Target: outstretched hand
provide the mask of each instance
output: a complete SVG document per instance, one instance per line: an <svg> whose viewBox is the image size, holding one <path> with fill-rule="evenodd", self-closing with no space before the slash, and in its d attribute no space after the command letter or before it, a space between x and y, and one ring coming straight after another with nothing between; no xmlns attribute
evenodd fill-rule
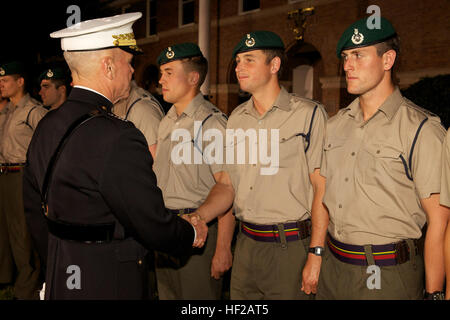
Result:
<svg viewBox="0 0 450 320"><path fill-rule="evenodd" d="M207 237L208 229L207 225L205 221L200 215L196 213L194 213L190 214L182 215L182 218L189 222L195 228L196 232L196 237L194 241L193 246L194 247L200 248L204 246Z"/></svg>

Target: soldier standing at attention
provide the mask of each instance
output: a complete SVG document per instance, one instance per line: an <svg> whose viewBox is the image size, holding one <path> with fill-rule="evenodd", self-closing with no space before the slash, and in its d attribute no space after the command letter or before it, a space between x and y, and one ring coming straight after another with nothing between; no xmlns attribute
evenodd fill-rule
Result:
<svg viewBox="0 0 450 320"><path fill-rule="evenodd" d="M194 228L187 221L167 212L152 169L153 162L144 135L130 122L123 121L111 113L112 104L128 95L131 78L134 71L130 64L134 53L138 50L131 25L141 17L142 13L128 13L122 15L85 21L73 27L51 33L52 38L60 38L64 56L72 73L74 86L67 100L61 107L47 115L39 125L30 144L24 178L25 208L29 225L43 260L47 262L45 299L144 299L147 294L147 266L144 258L148 250L156 249L175 255L187 251L192 245L202 246L206 238L207 228L206 223L194 219Z"/></svg>
<svg viewBox="0 0 450 320"><path fill-rule="evenodd" d="M14 282L14 296L19 299L38 299L40 265L32 246L31 240L24 214L22 185L23 169L26 159L26 153L32 136L39 122L47 112L38 101L32 98L26 91L26 73L24 64L17 61L0 65L0 88L2 97L10 100L0 112L0 256L0 283ZM17 278L13 280L14 263L17 269Z"/></svg>
<svg viewBox="0 0 450 320"><path fill-rule="evenodd" d="M127 98L122 99L113 105L112 112L125 120L131 121L143 134L146 140L153 158L155 159L157 143L157 133L160 122L164 115L164 113L160 104L152 94L138 86L133 79L130 84L130 92Z"/></svg>
<svg viewBox="0 0 450 320"><path fill-rule="evenodd" d="M208 62L195 43L181 43L169 47L162 51L158 58L161 74L160 82L164 100L173 104L159 125L157 154L154 167L166 206L174 215L193 213L206 198L210 190L214 185L218 176L223 170L222 163L208 163L204 153L207 143L202 143L203 135L209 130L219 131L225 138L226 116L212 104L204 99L200 91L208 70ZM203 249L196 249L191 253L187 252L185 257L174 264L171 258L160 254L156 255L156 274L160 299L212 300L221 298L222 274L232 266L231 243L235 225L233 213L229 210L215 221L209 222L209 236ZM174 159L174 147L180 144L177 138L174 142L173 135L178 130L184 130L190 133L192 139L187 147L190 151L191 161L179 163L178 159ZM202 159L201 163L194 163L195 153ZM213 143L222 145L220 152L223 152L224 141L216 141Z"/></svg>
<svg viewBox="0 0 450 320"><path fill-rule="evenodd" d="M439 195L441 188L441 150L445 131L440 123L440 119L403 97L393 81L392 71L399 54L399 44L396 32L388 20L380 18L380 27L370 28L365 18L354 23L344 32L337 45L337 56L343 60L348 92L359 96L349 106L340 110L327 124L324 158L321 174L326 178L326 189L324 201L329 213L328 242L316 299L424 299L423 283L424 261L417 245L424 224L428 223L425 245L426 298L442 291L444 278L443 244L446 218L439 203Z"/></svg>
<svg viewBox="0 0 450 320"><path fill-rule="evenodd" d="M230 292L231 299L310 299L308 295L315 292L319 276L328 216L322 203L325 181L320 175L320 170L327 114L320 103L290 94L278 83L285 62L284 45L278 34L268 31L255 31L245 35L234 49L233 56L236 60L236 74L241 89L252 94L251 99L237 107L230 116L227 127L236 133L231 143L227 145L227 158L229 153L248 159L243 163L227 163L205 202L196 212L207 221L224 211L234 203L236 218L240 220L240 230L237 239L231 277ZM256 145L260 154L262 148L279 162L270 167L262 159L251 161L249 155L254 154ZM267 144L260 142L265 132ZM241 135L237 132L246 132L249 136Z"/></svg>

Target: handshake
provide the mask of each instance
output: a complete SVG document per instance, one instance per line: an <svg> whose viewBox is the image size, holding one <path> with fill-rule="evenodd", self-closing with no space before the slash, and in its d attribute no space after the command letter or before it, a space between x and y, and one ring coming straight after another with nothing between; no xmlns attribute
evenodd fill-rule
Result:
<svg viewBox="0 0 450 320"><path fill-rule="evenodd" d="M208 229L206 222L198 213L195 212L191 214L185 214L181 216L184 219L190 223L194 228L196 232L196 236L193 243L193 247L202 248L204 245L207 237Z"/></svg>

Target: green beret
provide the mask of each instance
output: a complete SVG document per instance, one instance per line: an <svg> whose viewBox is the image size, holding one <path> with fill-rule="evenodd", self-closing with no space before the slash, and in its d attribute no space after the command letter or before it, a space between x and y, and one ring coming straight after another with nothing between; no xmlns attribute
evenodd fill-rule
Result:
<svg viewBox="0 0 450 320"><path fill-rule="evenodd" d="M337 45L336 53L339 59L343 50L368 46L383 42L395 36L396 36L396 32L392 25L389 21L382 17L381 16L380 23L380 28L377 28L369 22L369 26L374 28L373 29L369 29L367 21L370 17L359 20L346 29L340 39Z"/></svg>
<svg viewBox="0 0 450 320"><path fill-rule="evenodd" d="M233 58L235 58L238 53L243 52L261 49L284 49L284 44L280 37L276 34L270 31L253 31L255 32L248 33L244 36L236 46L233 51Z"/></svg>
<svg viewBox="0 0 450 320"><path fill-rule="evenodd" d="M26 70L25 66L22 62L18 61L14 61L0 65L0 76L4 76L16 74L23 76L26 72Z"/></svg>
<svg viewBox="0 0 450 320"><path fill-rule="evenodd" d="M61 79L63 80L67 78L67 73L61 68L49 68L51 69L46 69L44 72L43 71L39 77L39 82L40 82L45 79L48 80L52 80Z"/></svg>
<svg viewBox="0 0 450 320"><path fill-rule="evenodd" d="M193 57L199 56L203 56L203 55L199 47L194 43L180 43L182 44L177 44L168 47L161 52L157 59L158 65L162 65L176 60Z"/></svg>

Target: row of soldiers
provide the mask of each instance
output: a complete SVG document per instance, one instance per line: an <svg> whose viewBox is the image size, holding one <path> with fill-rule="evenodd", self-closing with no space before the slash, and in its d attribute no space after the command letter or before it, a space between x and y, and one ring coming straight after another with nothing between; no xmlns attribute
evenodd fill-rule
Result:
<svg viewBox="0 0 450 320"><path fill-rule="evenodd" d="M20 75L8 72L0 76L0 88L9 101L2 114L1 177L2 217L8 227L1 240L13 251L0 251L1 266L0 283L11 280L11 263L5 263L13 257L18 270L14 291L18 298L35 299L39 285L39 269L45 270L46 299L140 299L146 295L147 252L155 249L156 282L160 299L220 299L224 273L231 268L230 299L444 299L445 257L448 274L450 266L450 140L437 117L402 97L392 78L392 70L399 53L398 37L391 23L382 17L380 29L369 29L366 19L359 20L346 29L337 44L336 56L343 60L348 92L359 97L329 120L322 103L288 93L279 83L280 72L286 64L284 43L278 35L269 31L248 32L233 49L239 87L253 96L234 110L229 119L199 92L207 73L208 63L198 46L192 43L175 44L162 50L158 59L163 99L173 105L165 116L154 96L130 82L133 71L130 62L133 54L139 52L130 28L141 14L126 14L104 19L92 20L73 31L69 28L51 35L61 39L65 58L72 72L73 88L67 100L60 108L47 113L25 95L7 95L10 80L20 87ZM195 123L201 123L201 131L215 130L226 137L226 130L279 129L279 166L274 174L261 174L264 163L188 163L175 161L173 151L181 143L172 135L178 128L187 130L193 139L186 142L192 155L198 152L203 158L209 144L199 141ZM227 144L223 141L210 142L225 153L245 151L247 162L251 146L243 139ZM424 249L419 243L425 223L427 227ZM231 246L237 220L238 232L234 251Z"/></svg>

